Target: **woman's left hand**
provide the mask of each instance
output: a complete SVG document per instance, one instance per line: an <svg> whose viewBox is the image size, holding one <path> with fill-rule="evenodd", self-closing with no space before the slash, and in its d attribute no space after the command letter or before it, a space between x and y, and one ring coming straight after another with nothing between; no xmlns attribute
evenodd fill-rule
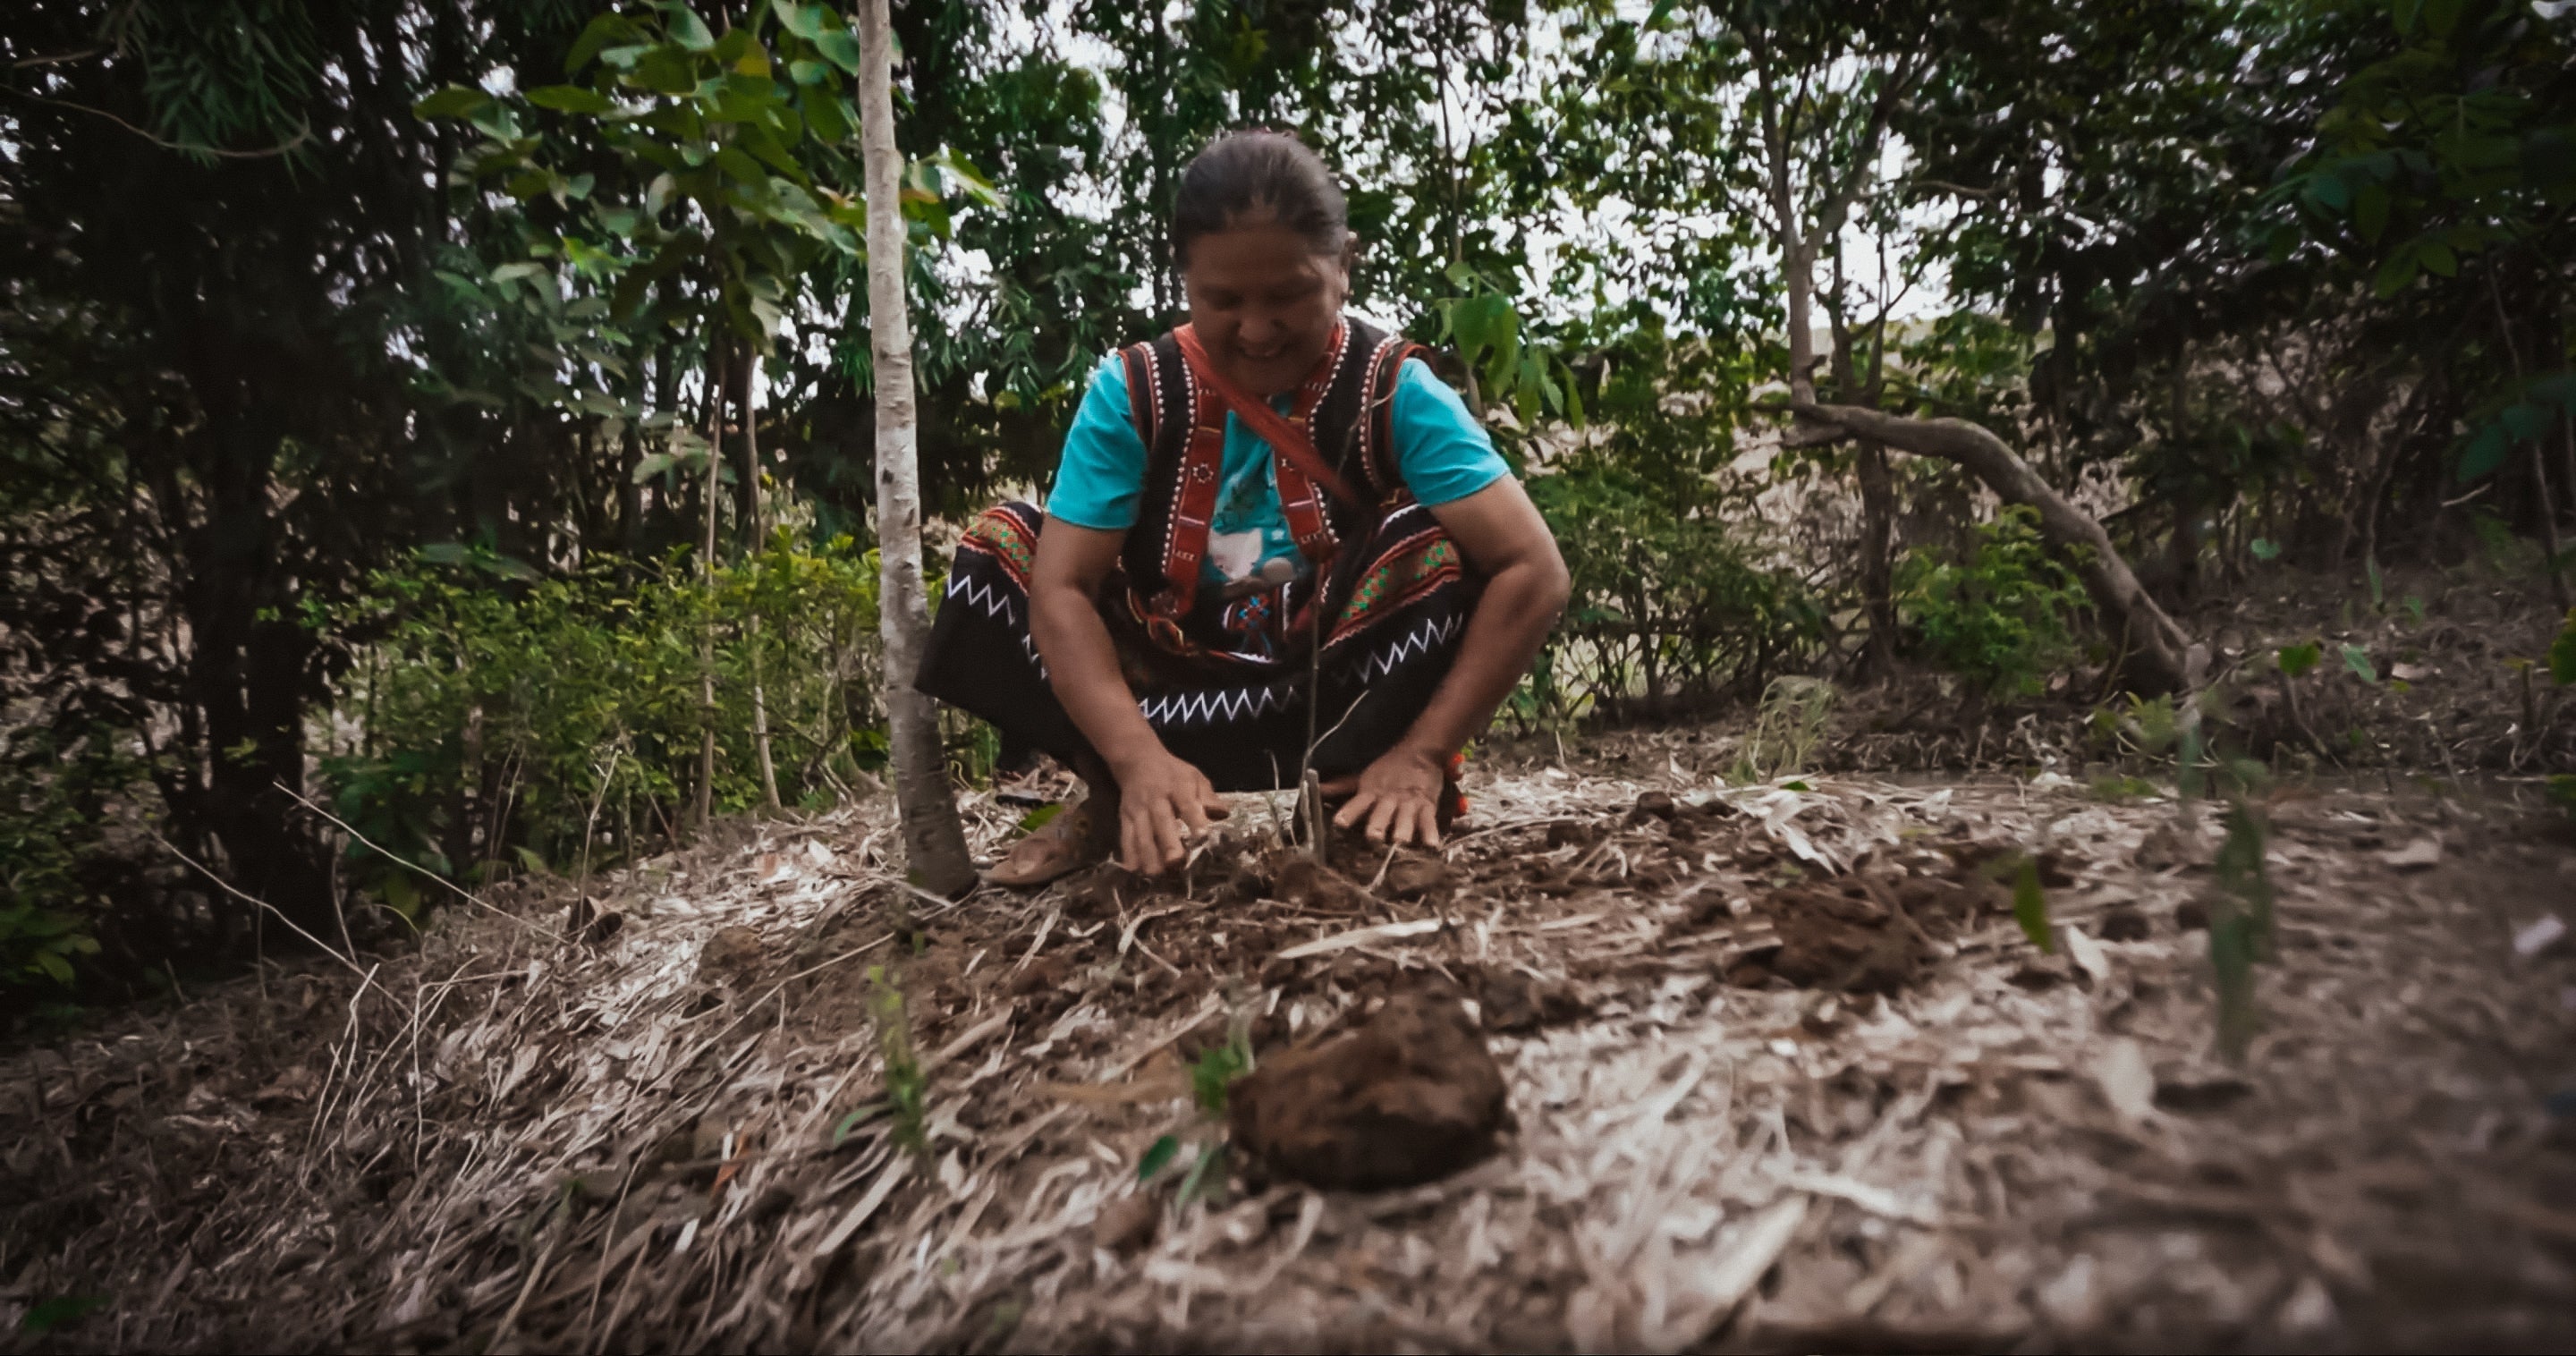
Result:
<svg viewBox="0 0 2576 1356"><path fill-rule="evenodd" d="M1447 787L1444 761L1427 752L1400 745L1375 759L1359 776L1335 779L1321 787L1326 795L1351 794L1351 800L1335 815L1334 824L1345 829L1366 822L1366 836L1373 841L1401 845L1417 842L1429 848L1439 846L1438 807Z"/></svg>

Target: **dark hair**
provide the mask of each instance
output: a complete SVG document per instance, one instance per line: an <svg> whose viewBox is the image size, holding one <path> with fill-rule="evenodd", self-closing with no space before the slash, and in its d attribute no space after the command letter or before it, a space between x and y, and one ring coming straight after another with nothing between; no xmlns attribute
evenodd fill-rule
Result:
<svg viewBox="0 0 2576 1356"><path fill-rule="evenodd" d="M1317 254L1339 254L1348 236L1348 209L1345 195L1321 157L1293 136L1279 132L1254 130L1229 133L1211 142L1190 161L1181 177L1174 199L1172 239L1175 266L1186 266L1190 248L1197 239L1236 227L1246 218L1265 218L1298 234Z"/></svg>

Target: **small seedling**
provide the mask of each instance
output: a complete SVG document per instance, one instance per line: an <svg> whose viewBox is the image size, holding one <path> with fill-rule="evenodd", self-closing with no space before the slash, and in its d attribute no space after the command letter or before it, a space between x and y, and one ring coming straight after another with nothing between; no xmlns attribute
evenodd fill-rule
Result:
<svg viewBox="0 0 2576 1356"><path fill-rule="evenodd" d="M926 1159L929 1149L925 1126L926 1076L914 1054L904 996L897 981L881 966L870 966L865 975L871 989L870 1006L877 1023L894 1143Z"/></svg>
<svg viewBox="0 0 2576 1356"><path fill-rule="evenodd" d="M1248 1049L1240 1043L1230 1042L1205 1051L1192 1066L1191 1075L1194 1100L1201 1110L1213 1116L1222 1116L1227 1108L1229 1091L1233 1082L1250 1072L1251 1061Z"/></svg>
<svg viewBox="0 0 2576 1356"><path fill-rule="evenodd" d="M2013 888L2013 907L2015 918L2024 933L2043 954L2054 953L2054 941L2048 906L2039 876L2038 864L2035 859L2025 856L2021 859Z"/></svg>

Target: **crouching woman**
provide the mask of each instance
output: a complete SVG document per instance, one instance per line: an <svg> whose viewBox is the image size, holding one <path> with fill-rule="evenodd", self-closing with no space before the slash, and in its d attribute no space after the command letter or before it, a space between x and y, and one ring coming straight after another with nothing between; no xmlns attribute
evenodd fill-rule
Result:
<svg viewBox="0 0 2576 1356"><path fill-rule="evenodd" d="M1039 884L1115 853L1129 869L1153 873L1181 860L1188 836L1227 814L1218 792L1291 788L1311 766L1338 824L1382 842L1435 844L1458 803L1458 756L1527 669L1568 597L1567 569L1544 522L1477 422L1406 342L1343 313L1355 251L1343 193L1315 153L1286 135L1252 131L1219 138L1190 162L1177 189L1171 240L1190 323L1104 362L1078 408L1045 512L1015 502L985 512L960 544L917 686L996 725L1007 744L1046 750L1085 780L1086 800L1022 840L986 878L1013 887Z"/></svg>

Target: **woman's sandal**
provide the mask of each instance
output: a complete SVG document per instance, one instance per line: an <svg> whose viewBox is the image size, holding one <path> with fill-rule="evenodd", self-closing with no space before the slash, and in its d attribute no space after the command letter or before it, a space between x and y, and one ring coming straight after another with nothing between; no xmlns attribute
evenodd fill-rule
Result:
<svg viewBox="0 0 2576 1356"><path fill-rule="evenodd" d="M1007 888L1032 888L1041 886L1107 859L1109 847L1090 832L1091 804L1087 802L1064 808L1047 823L1024 837L982 877L986 883Z"/></svg>

